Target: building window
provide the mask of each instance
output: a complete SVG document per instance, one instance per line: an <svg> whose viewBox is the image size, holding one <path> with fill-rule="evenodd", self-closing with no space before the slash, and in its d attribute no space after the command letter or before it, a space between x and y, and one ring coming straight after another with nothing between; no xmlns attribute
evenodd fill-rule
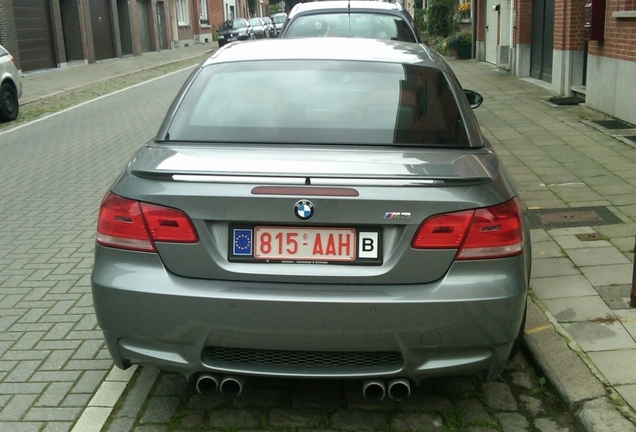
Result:
<svg viewBox="0 0 636 432"><path fill-rule="evenodd" d="M207 0L200 0L200 23L202 24L209 25L208 13L207 4Z"/></svg>
<svg viewBox="0 0 636 432"><path fill-rule="evenodd" d="M178 25L182 26L186 26L190 24L189 13L188 0L176 0L176 10Z"/></svg>

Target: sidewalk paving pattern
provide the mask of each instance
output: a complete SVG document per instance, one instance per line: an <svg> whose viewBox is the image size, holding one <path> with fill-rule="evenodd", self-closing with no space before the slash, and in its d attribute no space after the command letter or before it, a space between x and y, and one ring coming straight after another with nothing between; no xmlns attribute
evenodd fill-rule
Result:
<svg viewBox="0 0 636 432"><path fill-rule="evenodd" d="M582 106L556 108L543 101L554 95L535 83L496 72L492 66L471 61L449 61L463 86L480 92L486 100L476 112L485 135L490 139L515 181L524 205L538 216L532 230L533 262L527 334L528 347L568 405L577 412L577 419L587 431L635 431L636 385L636 310L629 307L636 229L636 149L607 130L599 130L586 121L603 119L607 116ZM49 424L44 431L89 431L104 423L133 373L114 370L107 376L109 358L103 347L92 310L88 276L92 262L90 239L85 248L58 247L54 256L47 253L48 238L34 244L28 237L37 231L26 219L19 225L2 227L6 241L0 247L0 430L37 430L34 425ZM22 105L113 77L210 52L214 45L197 45L134 57L111 60L25 76ZM545 209L583 208L603 208L618 218L610 222L592 211L599 219L572 224L571 214L559 221L558 214L543 225ZM20 211L20 202L0 204L2 212ZM78 236L88 239L94 234L94 227L84 226ZM3 146L0 131L0 152L13 151ZM60 400L68 400L68 406L59 406ZM71 362L76 366L60 370ZM19 228L21 235L10 234Z"/></svg>

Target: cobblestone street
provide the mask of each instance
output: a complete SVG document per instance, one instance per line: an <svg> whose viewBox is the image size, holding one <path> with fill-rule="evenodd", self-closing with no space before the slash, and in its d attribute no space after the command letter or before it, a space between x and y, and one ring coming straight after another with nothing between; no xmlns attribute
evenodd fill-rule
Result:
<svg viewBox="0 0 636 432"><path fill-rule="evenodd" d="M530 431L553 432L571 432L578 431L572 414L527 361L523 354L518 354L508 365L500 380L487 383L473 377L427 379L414 389L414 394L404 402L397 403L388 399L376 403L365 400L362 395L360 380L338 381L250 379L242 395L232 400L219 395L205 396L199 394L181 376L157 371L152 368L140 368L134 385L112 417L106 432L166 432L216 430L259 431L328 431L333 430L356 431L458 431L481 432L493 431L518 432Z"/></svg>

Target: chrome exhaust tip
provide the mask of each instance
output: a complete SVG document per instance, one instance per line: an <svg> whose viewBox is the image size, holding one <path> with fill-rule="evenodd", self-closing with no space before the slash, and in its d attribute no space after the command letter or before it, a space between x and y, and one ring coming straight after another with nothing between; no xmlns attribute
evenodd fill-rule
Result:
<svg viewBox="0 0 636 432"><path fill-rule="evenodd" d="M217 376L209 374L203 373L198 378L195 385L197 392L204 395L211 395L217 392L219 388L219 380Z"/></svg>
<svg viewBox="0 0 636 432"><path fill-rule="evenodd" d="M388 386L388 393L390 398L396 401L402 401L408 398L411 394L410 383L407 379L403 378L399 378L391 381Z"/></svg>
<svg viewBox="0 0 636 432"><path fill-rule="evenodd" d="M243 383L243 379L238 377L231 376L227 376L222 379L220 385L220 392L225 396L233 398L238 396L242 393Z"/></svg>
<svg viewBox="0 0 636 432"><path fill-rule="evenodd" d="M362 388L363 395L367 400L376 402L380 401L385 397L386 391L384 382L381 380L367 380L363 382L363 390Z"/></svg>

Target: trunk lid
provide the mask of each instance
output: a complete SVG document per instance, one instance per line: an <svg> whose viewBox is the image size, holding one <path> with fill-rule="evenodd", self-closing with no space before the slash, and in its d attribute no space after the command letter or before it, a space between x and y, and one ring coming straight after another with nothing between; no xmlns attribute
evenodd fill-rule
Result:
<svg viewBox="0 0 636 432"><path fill-rule="evenodd" d="M184 277L233 280L348 284L424 283L442 278L453 261L456 250L415 250L409 245L419 225L431 215L493 205L506 201L514 195L513 187L504 180L498 159L488 146L481 149L353 147L346 148L295 146L223 146L149 145L139 151L114 186L112 191L125 197L181 209L191 218L200 236L198 244L157 243L157 249L168 270ZM318 260L307 258L317 251ZM264 255L268 247L276 251ZM303 221L304 210L310 218Z"/></svg>

